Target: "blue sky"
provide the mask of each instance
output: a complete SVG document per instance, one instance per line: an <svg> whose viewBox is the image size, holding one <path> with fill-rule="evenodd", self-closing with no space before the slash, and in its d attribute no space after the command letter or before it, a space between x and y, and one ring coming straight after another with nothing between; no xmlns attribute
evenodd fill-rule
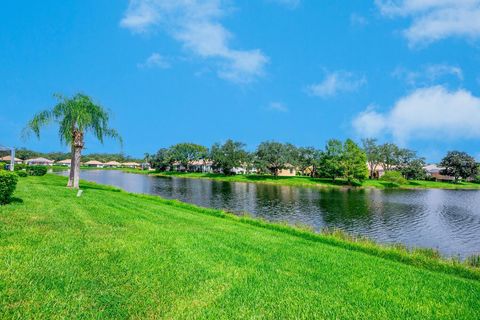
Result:
<svg viewBox="0 0 480 320"><path fill-rule="evenodd" d="M54 105L53 93L73 94L79 91L88 94L111 111L113 127L119 130L125 141L123 152L138 156L178 142L189 141L207 145L231 138L245 142L251 150L261 141L272 140L322 148L328 138L348 138L377 137L381 141L392 141L417 150L430 161L438 161L447 150L460 149L480 158L480 0L319 1L307 0L174 0L144 0L22 1L5 2L0 13L0 144L26 147L43 151L68 150L59 143L55 125L44 131L40 140L20 138L21 129L34 113ZM86 152L120 152L120 146L108 141L102 145L88 137Z"/></svg>

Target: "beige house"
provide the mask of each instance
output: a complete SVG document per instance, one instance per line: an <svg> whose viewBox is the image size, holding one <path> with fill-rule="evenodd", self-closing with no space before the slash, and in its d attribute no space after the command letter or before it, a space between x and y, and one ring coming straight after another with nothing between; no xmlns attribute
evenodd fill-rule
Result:
<svg viewBox="0 0 480 320"><path fill-rule="evenodd" d="M122 167L132 168L136 168L140 167L140 164L135 162L126 162L120 165L124 166Z"/></svg>
<svg viewBox="0 0 480 320"><path fill-rule="evenodd" d="M106 167L116 168L121 166L122 164L116 161L111 161L107 162L103 165Z"/></svg>
<svg viewBox="0 0 480 320"><path fill-rule="evenodd" d="M5 162L10 163L11 159L12 159L11 156L7 156L0 158L0 162ZM19 164L23 163L23 160L22 160L18 158L14 158L14 162L15 164Z"/></svg>
<svg viewBox="0 0 480 320"><path fill-rule="evenodd" d="M25 160L25 164L30 165L35 165L52 166L54 162L55 161L44 158L40 157L41 158L34 158Z"/></svg>
<svg viewBox="0 0 480 320"><path fill-rule="evenodd" d="M373 171L371 169L369 164L367 162L367 165L369 173L369 177L370 177L373 179L378 179L382 177L385 173L385 171L384 167L380 164L376 165Z"/></svg>
<svg viewBox="0 0 480 320"><path fill-rule="evenodd" d="M288 177L296 176L297 172L297 168L290 164L287 164L285 168L278 171L278 172L277 176Z"/></svg>
<svg viewBox="0 0 480 320"><path fill-rule="evenodd" d="M104 167L104 163L94 160L91 160L87 162L83 165L85 165L89 167L93 167L102 168Z"/></svg>
<svg viewBox="0 0 480 320"><path fill-rule="evenodd" d="M71 159L66 159L64 160L58 161L55 163L62 166L66 166L70 167L71 165Z"/></svg>

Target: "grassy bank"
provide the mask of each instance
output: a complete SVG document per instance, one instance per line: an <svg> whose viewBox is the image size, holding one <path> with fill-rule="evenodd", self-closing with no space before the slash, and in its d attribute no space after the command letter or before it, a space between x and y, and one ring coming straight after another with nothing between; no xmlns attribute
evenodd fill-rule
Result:
<svg viewBox="0 0 480 320"><path fill-rule="evenodd" d="M291 186L321 187L338 188L347 187L346 181L339 179L335 181L323 178L313 178L300 176L290 177L276 177L268 175L240 175L226 176L222 174L200 173L165 172L160 172L154 173L150 172L150 174L167 177L199 178L233 182L240 182L263 183ZM457 184L446 182L441 182L417 180L412 180L405 184L394 187L405 189L429 189L433 188L438 189L480 189L480 184L465 182L461 182ZM392 188L392 184L388 182L379 180L372 180L368 179L362 183L362 187L383 189L388 188ZM135 173L134 170L129 172Z"/></svg>
<svg viewBox="0 0 480 320"><path fill-rule="evenodd" d="M201 208L152 196L135 195L91 183L83 183L84 194L77 199L75 191L64 187L65 177L47 176L21 179L13 203L0 208L0 318L208 318L321 318L368 319L423 318L478 319L480 315L480 284L478 271L460 265L429 258L425 255L404 253L400 250L376 247L372 244L344 241L335 236L321 235Z"/></svg>

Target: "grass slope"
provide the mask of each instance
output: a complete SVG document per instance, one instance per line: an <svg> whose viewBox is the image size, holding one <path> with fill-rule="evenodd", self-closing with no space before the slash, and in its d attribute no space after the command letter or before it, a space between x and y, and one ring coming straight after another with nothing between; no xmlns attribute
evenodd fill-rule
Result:
<svg viewBox="0 0 480 320"><path fill-rule="evenodd" d="M480 281L417 267L304 237L287 232L261 226L260 222L239 223L212 210L204 210L155 197L134 195L90 183L83 183L84 195L77 199L75 192L64 187L65 178L54 176L21 178L16 194L17 201L0 208L0 318L237 318L289 318L398 319L413 318L478 319L480 315Z"/></svg>
<svg viewBox="0 0 480 320"><path fill-rule="evenodd" d="M314 178L301 176L289 177L276 177L268 175L240 175L226 176L222 174L200 173L163 172L159 173L150 173L154 175L167 177L202 178L222 181L237 182L244 182L263 183L284 185L291 186L331 187L333 188L346 186L346 182L340 179L334 182L330 179L320 178ZM409 189L424 189L428 188L447 189L480 189L480 184L468 182L460 182L456 184L447 182L442 182L415 180L411 180L406 184L402 185L398 188ZM362 187L366 187L383 189L391 187L391 183L385 181L369 179L363 182ZM132 170L128 172L137 173ZM141 172L141 170L136 171Z"/></svg>

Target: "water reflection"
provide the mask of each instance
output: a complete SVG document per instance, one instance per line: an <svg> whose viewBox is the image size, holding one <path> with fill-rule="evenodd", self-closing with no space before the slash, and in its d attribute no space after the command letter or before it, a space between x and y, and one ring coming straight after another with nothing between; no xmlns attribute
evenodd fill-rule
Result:
<svg viewBox="0 0 480 320"><path fill-rule="evenodd" d="M351 233L364 235L382 242L400 242L410 246L420 246L437 248L446 255L458 255L463 257L480 251L480 191L430 190L336 190L280 186L261 184L221 182L201 179L163 178L103 170L89 171L82 171L83 179L116 186L131 192L160 195L165 198L176 199L206 207L217 208L239 213L248 212L253 215L273 221L287 221L293 224L300 223L309 225L318 230L324 227L339 227Z"/></svg>

